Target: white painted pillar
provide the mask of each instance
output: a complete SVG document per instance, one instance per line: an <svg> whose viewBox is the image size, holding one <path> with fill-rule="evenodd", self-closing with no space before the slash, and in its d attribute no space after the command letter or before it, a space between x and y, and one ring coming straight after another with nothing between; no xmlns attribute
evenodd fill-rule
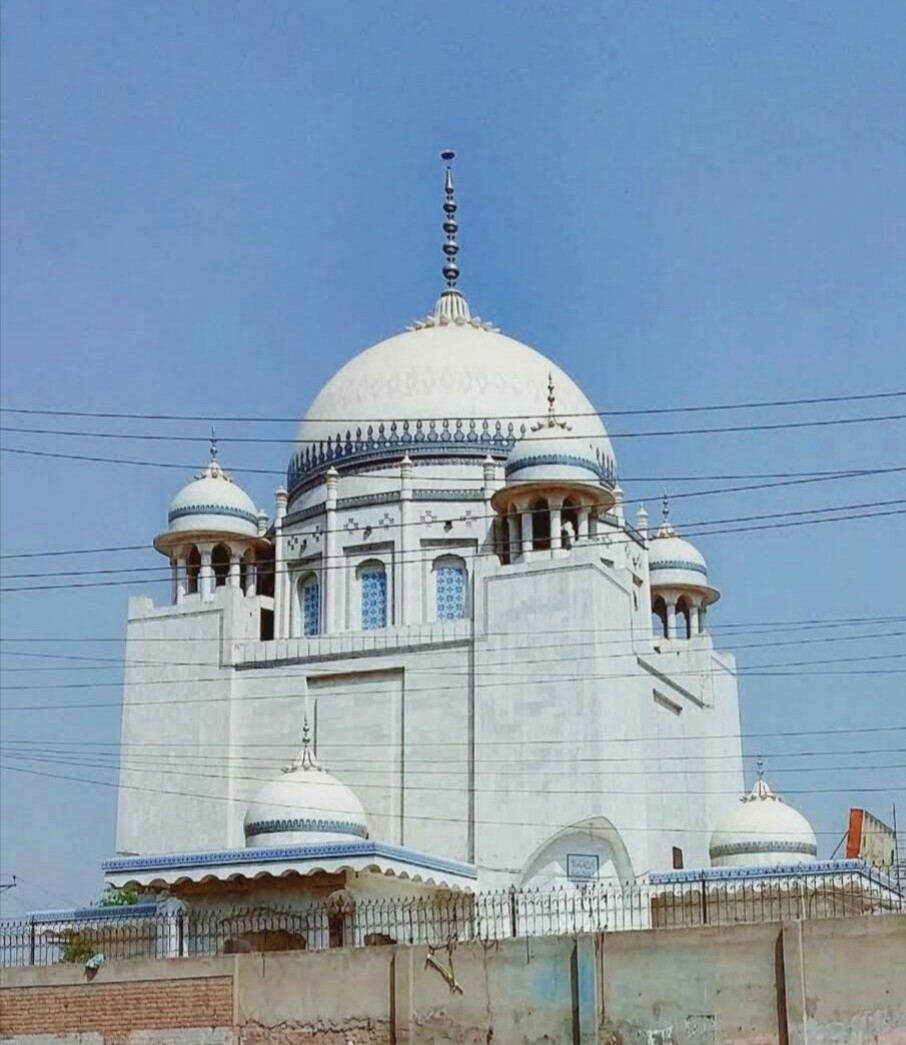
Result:
<svg viewBox="0 0 906 1045"><path fill-rule="evenodd" d="M246 597L254 597L257 593L257 564L255 560L251 558L246 565Z"/></svg>
<svg viewBox="0 0 906 1045"><path fill-rule="evenodd" d="M696 602L689 605L689 634L690 638L700 634L699 606Z"/></svg>
<svg viewBox="0 0 906 1045"><path fill-rule="evenodd" d="M177 605L183 602L187 592L187 562L185 556L176 558L176 580L175 601Z"/></svg>
<svg viewBox="0 0 906 1045"><path fill-rule="evenodd" d="M399 539L400 557L399 575L400 585L400 622L404 625L416 623L418 608L416 549L413 521L413 492L412 488L413 464L407 454L400 463L400 535ZM388 609L388 620L392 618Z"/></svg>
<svg viewBox="0 0 906 1045"><path fill-rule="evenodd" d="M228 579L228 586L237 590L240 586L240 555L236 550L231 548L230 553L230 561Z"/></svg>
<svg viewBox="0 0 906 1045"><path fill-rule="evenodd" d="M520 541L519 522L518 515L513 512L508 512L505 520L508 530L508 535L510 554L510 561L513 562L519 557L520 551Z"/></svg>
<svg viewBox="0 0 906 1045"><path fill-rule="evenodd" d="M276 490L275 499L276 506L275 517L275 584L274 589L275 603L274 612L275 638L279 639L289 637L289 579L285 548L285 537L283 531L283 523L287 510L287 491L283 486Z"/></svg>
<svg viewBox="0 0 906 1045"><path fill-rule="evenodd" d="M562 547L562 500L551 500L549 509L550 525L550 546L552 550L560 550Z"/></svg>
<svg viewBox="0 0 906 1045"><path fill-rule="evenodd" d="M676 601L672 600L666 603L667 615L667 638L672 640L676 638Z"/></svg>
<svg viewBox="0 0 906 1045"><path fill-rule="evenodd" d="M698 619L699 629L698 634L705 634L706 630L706 622L707 606L702 605L699 612Z"/></svg>
<svg viewBox="0 0 906 1045"><path fill-rule="evenodd" d="M322 573L325 602L322 612L323 627L326 633L331 634L341 631L340 605L339 590L340 592L341 564L338 557L338 547L336 517L339 473L332 465L326 473L325 528L325 541L324 566Z"/></svg>
<svg viewBox="0 0 906 1045"><path fill-rule="evenodd" d="M577 541L584 542L588 540L589 536L589 524L590 508L587 506L580 506L577 512L577 522L578 526L577 533Z"/></svg>
<svg viewBox="0 0 906 1045"><path fill-rule="evenodd" d="M521 513L522 547L522 552L523 556L529 553L533 550L533 519L531 509L526 506Z"/></svg>
<svg viewBox="0 0 906 1045"><path fill-rule="evenodd" d="M201 562L199 576L199 590L204 601L209 601L213 596L215 585L215 580L212 565L212 549L208 547L199 549Z"/></svg>

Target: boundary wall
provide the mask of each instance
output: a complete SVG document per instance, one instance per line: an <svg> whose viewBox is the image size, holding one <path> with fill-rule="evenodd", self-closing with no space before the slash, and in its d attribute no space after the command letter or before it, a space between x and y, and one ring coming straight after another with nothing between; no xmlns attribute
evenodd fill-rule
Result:
<svg viewBox="0 0 906 1045"><path fill-rule="evenodd" d="M21 1045L434 1045L854 1045L906 1045L906 914L880 917L677 930L517 939L434 948L401 946L161 960L137 959L106 964L94 973L78 965L4 969L0 981L0 1040Z"/></svg>

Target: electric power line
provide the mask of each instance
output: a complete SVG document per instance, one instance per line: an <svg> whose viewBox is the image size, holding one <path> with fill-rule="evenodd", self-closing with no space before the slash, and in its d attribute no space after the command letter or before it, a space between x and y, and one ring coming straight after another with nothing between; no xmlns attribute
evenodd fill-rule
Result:
<svg viewBox="0 0 906 1045"><path fill-rule="evenodd" d="M173 789L163 789L127 784L120 781L104 781L67 774L60 774L23 767L15 767L0 763L0 768L12 772L47 778L77 782L119 790L125 790L168 795L178 797L229 803L248 804L246 799L223 795L194 793ZM501 827L529 827L562 828L562 823L548 823L529 821L488 820L474 817L464 818L430 816L406 812L406 821L421 821L468 824ZM711 828L684 828L676 826L665 828L636 825L628 825L620 828L625 831L651 831L675 833L711 834ZM368 816L395 816L394 812L365 811ZM899 788L882 788L882 793L899 792ZM772 828L769 833L773 836L786 833ZM311 807L313 811L335 812L325 808ZM837 835L837 830L814 833ZM293 809L292 805L286 804L286 808Z"/></svg>
<svg viewBox="0 0 906 1045"><path fill-rule="evenodd" d="M885 414L867 416L721 426L706 428L686 428L646 431L608 432L610 439L627 439L749 433L771 431L786 431L906 420L906 414ZM0 432L22 435L58 436L68 438L110 439L149 442L209 443L209 436L150 433L126 433L34 428L0 425ZM320 445L326 442L326 437L313 438L253 436L219 436L217 441L227 444ZM563 432L558 439L591 441L602 437L594 434L579 434ZM481 451L481 444L476 444L476 450Z"/></svg>
<svg viewBox="0 0 906 1045"><path fill-rule="evenodd" d="M6 407L0 406L0 413L42 416L76 417L111 420L182 421L213 423L300 423L305 420L321 423L388 423L395 419L379 418L349 418L321 417L317 418L234 415L201 415L156 413L152 414L105 412L96 411ZM906 397L906 391L883 392L755 401L690 406L607 410L566 413L558 412L560 418L628 416L758 409L819 405ZM523 415L502 415L492 420L522 419ZM446 418L450 420L470 420L473 418ZM443 416L421 420L444 420Z"/></svg>

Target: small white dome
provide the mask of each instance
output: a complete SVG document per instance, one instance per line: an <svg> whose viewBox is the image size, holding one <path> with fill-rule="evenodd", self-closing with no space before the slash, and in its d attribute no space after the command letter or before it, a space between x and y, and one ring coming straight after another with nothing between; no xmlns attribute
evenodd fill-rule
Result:
<svg viewBox="0 0 906 1045"><path fill-rule="evenodd" d="M534 429L517 441L507 458L505 465L506 486L513 486L525 483L545 483L566 484L573 482L584 484L598 484L602 478L602 466L597 460L591 445L579 439L571 439L562 426L545 424L541 429Z"/></svg>
<svg viewBox="0 0 906 1045"><path fill-rule="evenodd" d="M246 847L267 847L291 844L306 844L368 837L368 823L362 804L352 789L321 767L311 754L307 723L305 724L301 754L281 777L264 785L250 804L243 819Z"/></svg>
<svg viewBox="0 0 906 1045"><path fill-rule="evenodd" d="M816 835L804 816L784 802L782 798L774 793L763 779L759 779L750 793L742 797L711 835L709 853L712 866L761 866L807 862L815 859L817 855Z"/></svg>
<svg viewBox="0 0 906 1045"><path fill-rule="evenodd" d="M212 459L204 471L177 493L170 503L168 513L168 533L207 531L254 537L258 535L258 513L253 501L223 470L216 460Z"/></svg>
<svg viewBox="0 0 906 1045"><path fill-rule="evenodd" d="M691 589L704 594L706 603L716 602L719 597L719 591L709 584L706 560L699 550L689 541L679 535L666 518L652 538L649 547L649 571L652 590L665 589Z"/></svg>

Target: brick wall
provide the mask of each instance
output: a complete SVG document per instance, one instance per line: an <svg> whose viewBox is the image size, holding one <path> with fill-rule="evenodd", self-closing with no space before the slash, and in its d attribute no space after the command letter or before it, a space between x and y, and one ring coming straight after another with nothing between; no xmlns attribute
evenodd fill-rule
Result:
<svg viewBox="0 0 906 1045"><path fill-rule="evenodd" d="M213 977L175 981L148 981L51 986L11 987L3 990L0 1005L0 1036L19 1040L38 1033L62 1039L69 1036L94 1034L105 1045L125 1045L136 1031L232 1028L232 977ZM155 1039L187 1042L205 1039L197 1035L154 1035ZM212 1042L223 1035L206 1036Z"/></svg>

